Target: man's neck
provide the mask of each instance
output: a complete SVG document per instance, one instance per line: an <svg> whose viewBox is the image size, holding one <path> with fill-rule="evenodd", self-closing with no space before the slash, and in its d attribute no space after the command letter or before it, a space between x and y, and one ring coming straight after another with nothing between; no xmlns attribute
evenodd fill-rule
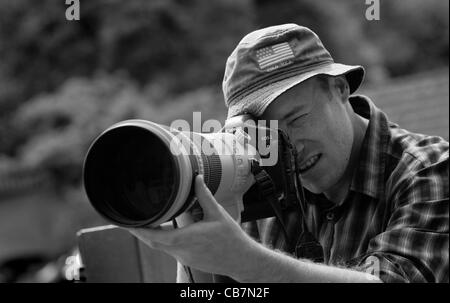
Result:
<svg viewBox="0 0 450 303"><path fill-rule="evenodd" d="M332 188L324 193L327 198L331 201L339 205L345 200L349 192L353 177L355 171L358 165L361 149L364 138L369 122L368 120L360 116L355 113L354 117L352 122L354 131L354 137L349 163L345 171L344 175L339 182L335 184Z"/></svg>

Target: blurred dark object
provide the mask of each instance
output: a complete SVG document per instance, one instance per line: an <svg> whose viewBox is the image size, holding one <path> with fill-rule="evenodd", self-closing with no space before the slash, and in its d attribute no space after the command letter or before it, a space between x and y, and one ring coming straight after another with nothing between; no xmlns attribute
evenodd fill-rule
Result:
<svg viewBox="0 0 450 303"><path fill-rule="evenodd" d="M0 283L60 283L68 281L64 278L63 272L62 257L55 260L48 259L47 257L39 255L30 255L26 256L18 256L0 263Z"/></svg>
<svg viewBox="0 0 450 303"><path fill-rule="evenodd" d="M3 262L0 266L0 283L6 283L19 282L24 276L28 276L31 272L35 272L37 269L42 267L47 261L41 256L36 255L28 256L18 257Z"/></svg>

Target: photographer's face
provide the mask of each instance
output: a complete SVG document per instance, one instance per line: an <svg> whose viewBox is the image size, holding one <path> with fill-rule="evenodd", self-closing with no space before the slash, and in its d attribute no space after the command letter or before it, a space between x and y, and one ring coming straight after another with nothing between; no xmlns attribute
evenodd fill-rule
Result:
<svg viewBox="0 0 450 303"><path fill-rule="evenodd" d="M300 167L303 186L313 193L324 193L338 191L348 177L347 169L350 157L354 135L349 108L350 106L347 100L348 95L338 89L331 88L328 90L317 78L311 78L284 93L269 105L261 118L278 120L279 127L287 133L291 141L296 147L299 153L298 163ZM331 79L329 83L334 83L335 79Z"/></svg>

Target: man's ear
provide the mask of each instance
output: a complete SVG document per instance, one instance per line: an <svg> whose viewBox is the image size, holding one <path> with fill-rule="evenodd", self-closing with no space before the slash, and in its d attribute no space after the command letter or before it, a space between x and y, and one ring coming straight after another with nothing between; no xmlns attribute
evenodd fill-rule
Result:
<svg viewBox="0 0 450 303"><path fill-rule="evenodd" d="M345 103L348 99L350 95L350 91L348 82L345 76L338 76L333 78L334 82L335 91L339 94L339 98Z"/></svg>

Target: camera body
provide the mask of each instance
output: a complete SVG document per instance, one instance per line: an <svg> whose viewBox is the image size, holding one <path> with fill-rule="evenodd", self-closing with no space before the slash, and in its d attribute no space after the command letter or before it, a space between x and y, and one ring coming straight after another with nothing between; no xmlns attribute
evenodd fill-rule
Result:
<svg viewBox="0 0 450 303"><path fill-rule="evenodd" d="M254 181L249 189L244 193L243 198L244 211L241 217L241 222L252 221L275 216L274 211L289 211L300 206L301 200L301 181L298 174L297 153L295 146L291 143L287 134L277 127L277 121L270 121L268 126L265 125L266 121L262 123L257 122L251 115L245 114L228 119L225 124L224 131L236 134L236 132L243 132L250 135L245 137L249 145L254 146L259 157L259 161L252 161L252 174Z"/></svg>

